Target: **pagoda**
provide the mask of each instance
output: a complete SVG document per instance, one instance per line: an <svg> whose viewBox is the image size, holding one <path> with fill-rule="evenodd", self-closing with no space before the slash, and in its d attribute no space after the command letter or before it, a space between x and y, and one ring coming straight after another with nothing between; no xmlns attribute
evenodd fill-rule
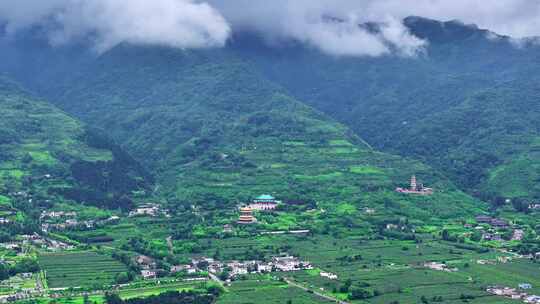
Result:
<svg viewBox="0 0 540 304"><path fill-rule="evenodd" d="M251 208L247 207L243 207L241 208L240 209L240 214L239 218L237 222L239 224L251 224L256 223L256 219L253 215L253 211Z"/></svg>
<svg viewBox="0 0 540 304"><path fill-rule="evenodd" d="M410 187L409 189L403 188L396 188L396 192L400 193L409 194L430 195L434 194L432 193L435 191L431 188L424 187L424 185L420 183L421 184L418 183L415 175L412 175L410 181Z"/></svg>
<svg viewBox="0 0 540 304"><path fill-rule="evenodd" d="M417 176L413 175L411 176L410 185L410 190L413 191L417 191L418 189L416 177Z"/></svg>

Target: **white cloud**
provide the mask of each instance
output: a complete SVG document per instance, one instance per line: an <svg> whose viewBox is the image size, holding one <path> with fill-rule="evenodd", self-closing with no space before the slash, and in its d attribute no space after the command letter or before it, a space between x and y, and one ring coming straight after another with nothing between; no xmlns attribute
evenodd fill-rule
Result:
<svg viewBox="0 0 540 304"><path fill-rule="evenodd" d="M266 37L281 38L290 38L305 42L333 54L367 55L386 54L389 50L383 46L391 44L401 55L412 55L422 50L423 42L410 35L402 25L396 21L412 15L426 17L444 21L458 19L466 23L474 23L489 30L518 39L530 36L540 36L540 0L498 0L494 1L478 0L271 0L208 0L217 7L232 25L233 29L250 29L263 33ZM379 36L355 30L347 30L352 21L365 22L382 22L386 24ZM334 25L317 23L312 21L327 15L336 16L349 22L337 30Z"/></svg>
<svg viewBox="0 0 540 304"><path fill-rule="evenodd" d="M269 1L247 0L237 0L233 2L226 0L209 0L213 5L219 9L232 25L234 30L252 30L263 34L267 39L274 40L293 39L307 44L329 54L340 56L377 56L389 53L396 49L399 54L410 56L415 55L426 43L409 34L403 24L391 15L377 16L377 18L370 18L368 5L370 1L318 0L277 0ZM369 21L381 22L381 31L377 33L371 32L357 25Z"/></svg>
<svg viewBox="0 0 540 304"><path fill-rule="evenodd" d="M98 51L105 51L123 42L138 44L163 45L181 48L193 48L220 47L224 45L230 34L231 28L221 14L208 4L187 0L38 0L3 0L0 5L0 19L4 19L7 23L7 32L13 32L19 29L33 25L42 25L50 28L50 36L52 44L59 44L83 37L92 37L95 41L95 46Z"/></svg>
<svg viewBox="0 0 540 304"><path fill-rule="evenodd" d="M43 25L49 28L52 43L61 43L83 37L93 37L97 49L103 51L123 42L142 44L161 45L184 48L219 47L225 44L231 32L248 29L260 33L269 40L278 41L285 39L293 39L330 54L341 56L375 56L395 52L404 56L413 56L424 47L426 43L411 35L400 21L405 17L415 15L441 20L458 19L466 23L475 23L484 28L519 39L524 37L540 35L540 0L499 0L495 1L475 0L230 0L0 0L0 20L6 22L8 33L33 25ZM377 22L383 25L377 33L355 26L366 22ZM329 17L337 18L342 22L329 22Z"/></svg>

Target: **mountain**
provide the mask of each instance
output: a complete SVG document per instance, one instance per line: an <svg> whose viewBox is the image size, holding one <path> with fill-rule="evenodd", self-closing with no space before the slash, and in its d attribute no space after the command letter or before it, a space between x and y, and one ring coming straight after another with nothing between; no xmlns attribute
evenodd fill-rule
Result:
<svg viewBox="0 0 540 304"><path fill-rule="evenodd" d="M90 129L50 104L34 98L24 91L16 84L4 78L0 78L0 145L0 190L5 201L9 201L16 196L30 196L37 205L50 206L56 202L73 201L109 208L128 207L133 192L149 190L152 178L140 165L110 139L98 131Z"/></svg>
<svg viewBox="0 0 540 304"><path fill-rule="evenodd" d="M442 22L419 17L409 17L403 21L412 34L429 42L424 52L413 58L404 58L397 56L384 56L372 58L331 57L297 44L270 46L254 33L239 33L230 47L269 79L285 88L288 93L350 127L357 134L379 150L420 160L446 174L463 189L486 198L497 196L516 196L505 191L501 192L492 174L501 165L524 159L521 151L514 154L515 146L523 146L523 141L534 142L538 131L533 129L521 136L513 136L515 130L497 125L503 120L507 126L509 117L518 125L528 125L539 119L536 111L508 113L504 110L516 109L515 104L528 108L535 108L535 92L530 85L520 94L507 93L513 84L519 87L521 82L530 83L527 78L540 72L538 46L527 44L518 47L510 38L455 21ZM531 198L538 197L538 193L522 181L529 178L517 177L513 180L520 185L520 196ZM470 103L481 104L478 97L483 95L486 103L481 111ZM479 134L492 133L495 128L499 131L486 138ZM482 119L487 112L490 119ZM499 154L493 150L507 151Z"/></svg>
<svg viewBox="0 0 540 304"><path fill-rule="evenodd" d="M60 55L61 51L50 57L57 61L52 69L34 73L34 81L26 81L34 91L52 101L62 109L91 125L105 130L150 171L156 175L160 193L169 199L213 207L235 204L262 193L270 193L285 199L315 200L336 209L336 203L355 202L363 206L380 204L385 198L392 197L403 204L388 208L388 212L399 212L428 219L435 214L441 217L464 213L470 214L479 212L483 205L460 192L442 175L418 162L375 151L346 127L288 94L284 88L268 80L261 72L231 49L188 51L123 45L99 56L83 55L69 61L70 55ZM439 194L430 198L429 208L393 193L395 187L406 184L413 173L440 190ZM62 66L71 71L68 76L54 73ZM29 58L40 61L44 53ZM27 74L18 77L24 80Z"/></svg>

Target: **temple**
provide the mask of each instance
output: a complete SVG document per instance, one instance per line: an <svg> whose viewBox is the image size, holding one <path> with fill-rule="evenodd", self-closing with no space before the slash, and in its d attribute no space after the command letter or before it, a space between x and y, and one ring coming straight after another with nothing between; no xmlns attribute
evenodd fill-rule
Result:
<svg viewBox="0 0 540 304"><path fill-rule="evenodd" d="M237 222L239 224L251 224L256 223L257 219L253 216L253 212L251 208L247 207L243 207L241 208L240 209L240 214L239 218Z"/></svg>
<svg viewBox="0 0 540 304"><path fill-rule="evenodd" d="M433 189L431 188L424 187L424 185L420 183L418 185L417 180L415 175L414 174L411 178L410 183L410 188L399 188L401 187L396 188L396 192L407 194L431 195L433 194Z"/></svg>
<svg viewBox="0 0 540 304"><path fill-rule="evenodd" d="M250 208L254 210L265 211L273 210L277 207L278 203L278 202L273 196L269 195L261 195L254 199L250 205L249 206Z"/></svg>

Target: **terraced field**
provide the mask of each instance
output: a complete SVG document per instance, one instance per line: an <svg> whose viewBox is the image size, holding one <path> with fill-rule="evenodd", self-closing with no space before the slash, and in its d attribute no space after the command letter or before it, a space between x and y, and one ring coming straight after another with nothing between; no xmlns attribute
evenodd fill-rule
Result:
<svg viewBox="0 0 540 304"><path fill-rule="evenodd" d="M127 268L124 265L108 256L98 254L94 252L79 252L75 253L50 254L39 256L39 262L41 266L45 271L47 282L50 288L74 287L83 286L85 287L98 285L109 284L113 282L116 275L122 272L126 272Z"/></svg>

